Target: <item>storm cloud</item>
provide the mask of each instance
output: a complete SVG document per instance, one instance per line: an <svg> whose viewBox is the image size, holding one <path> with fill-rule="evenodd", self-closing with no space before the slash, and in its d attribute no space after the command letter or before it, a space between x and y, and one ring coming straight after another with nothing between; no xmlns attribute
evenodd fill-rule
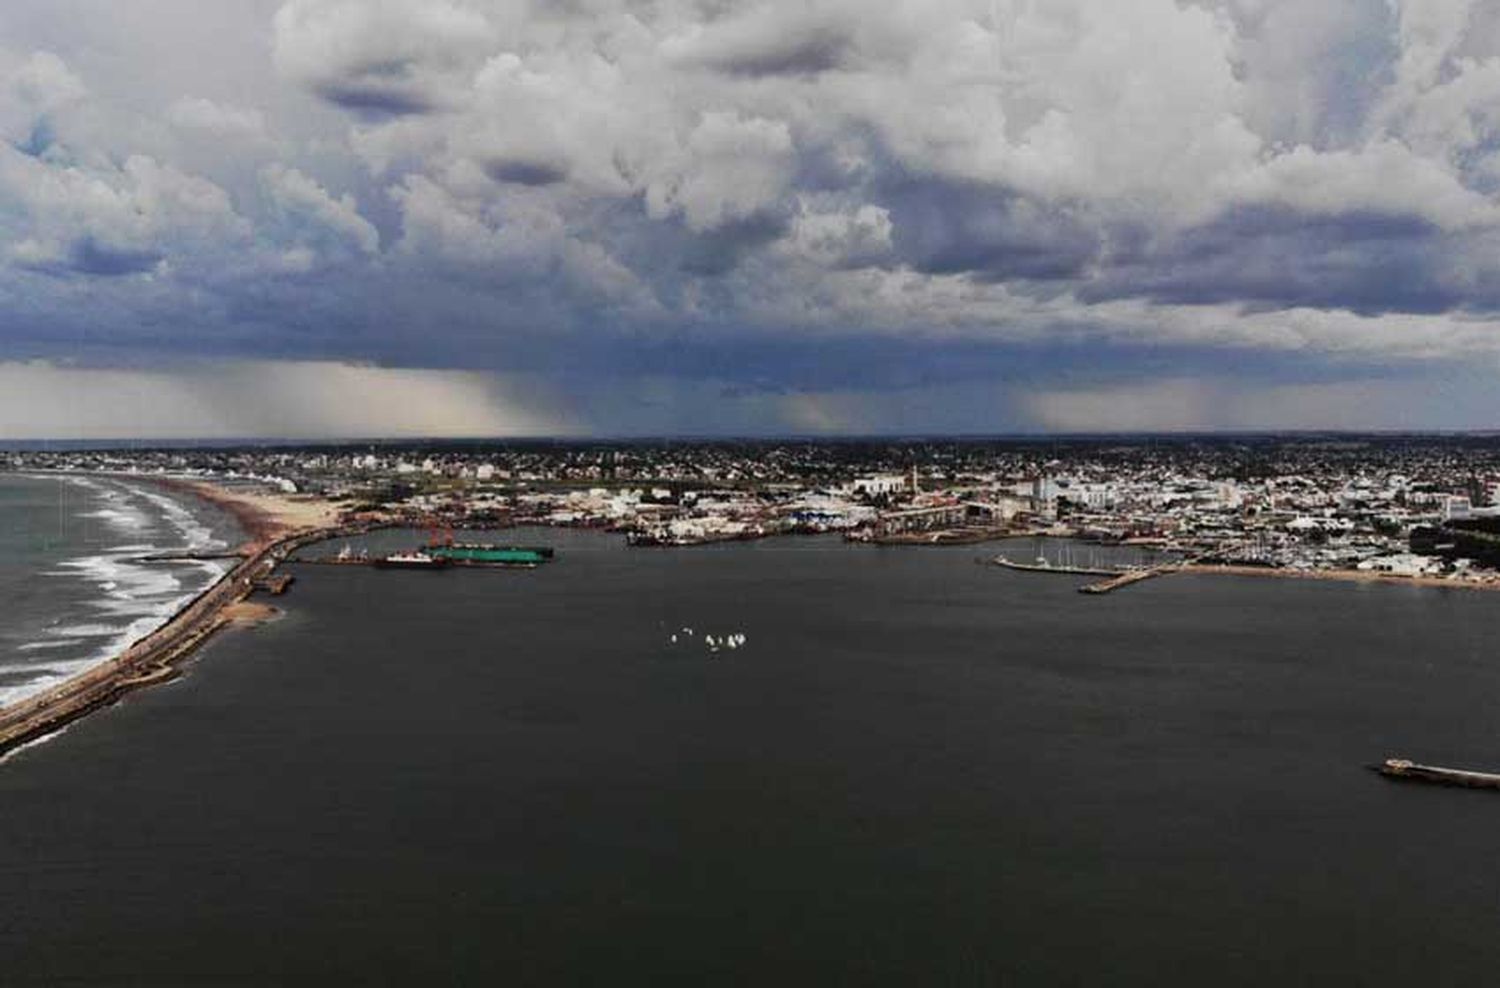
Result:
<svg viewBox="0 0 1500 988"><path fill-rule="evenodd" d="M710 4L682 0L253 0L233 8L171 0L125 12L106 0L17 0L0 13L0 354L15 367L139 368L164 364L380 365L551 381L527 392L573 431L635 432L719 420L734 431L785 430L801 415L854 431L1076 426L1092 394L1147 409L1141 420L1211 424L1210 382L1250 372L1234 394L1306 396L1307 426L1327 425L1339 394L1363 408L1419 392L1451 370L1480 396L1475 369L1500 367L1500 14L1477 0L933 0ZM1480 397L1412 416L1428 424L1486 426Z"/></svg>

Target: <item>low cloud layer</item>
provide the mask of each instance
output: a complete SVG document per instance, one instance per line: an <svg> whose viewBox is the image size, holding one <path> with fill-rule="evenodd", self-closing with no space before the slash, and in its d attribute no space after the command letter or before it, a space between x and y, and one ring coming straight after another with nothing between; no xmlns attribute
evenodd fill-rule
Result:
<svg viewBox="0 0 1500 988"><path fill-rule="evenodd" d="M1355 407L1367 381L1424 382L1500 360L1500 13L1475 0L972 0L712 5L680 0L548 4L501 0L254 0L233 8L171 0L127 12L104 0L19 0L0 12L0 359L127 367L174 361L320 361L481 372L547 382L555 407L612 407L614 431L690 431L713 401L731 431L872 430L915 392L950 392L965 432L1074 422L1029 394L1161 392L1161 403L1244 373L1255 393L1315 386ZM1492 409L1471 403L1411 416L1426 425L1485 426Z"/></svg>

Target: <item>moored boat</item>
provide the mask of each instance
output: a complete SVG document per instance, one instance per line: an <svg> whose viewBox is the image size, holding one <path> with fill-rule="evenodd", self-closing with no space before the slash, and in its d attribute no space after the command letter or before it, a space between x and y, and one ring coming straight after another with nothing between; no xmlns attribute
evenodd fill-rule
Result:
<svg viewBox="0 0 1500 988"><path fill-rule="evenodd" d="M374 560L374 565L379 568L422 569L444 569L452 563L449 559L428 554L424 552L397 552Z"/></svg>

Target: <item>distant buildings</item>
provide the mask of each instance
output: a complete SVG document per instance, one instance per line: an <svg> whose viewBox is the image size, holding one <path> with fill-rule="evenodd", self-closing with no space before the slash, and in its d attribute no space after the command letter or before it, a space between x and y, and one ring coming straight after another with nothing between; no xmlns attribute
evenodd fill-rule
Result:
<svg viewBox="0 0 1500 988"><path fill-rule="evenodd" d="M1500 563L1500 439L1396 437L1332 442L1313 439L833 442L455 443L374 444L339 446L100 450L24 449L7 453L0 469L118 471L202 476L331 498L351 509L415 523L597 525L675 542L799 532L930 532L944 526L1072 533L1093 539L1145 541L1208 560L1302 570L1359 568L1388 573L1449 572L1479 579Z"/></svg>

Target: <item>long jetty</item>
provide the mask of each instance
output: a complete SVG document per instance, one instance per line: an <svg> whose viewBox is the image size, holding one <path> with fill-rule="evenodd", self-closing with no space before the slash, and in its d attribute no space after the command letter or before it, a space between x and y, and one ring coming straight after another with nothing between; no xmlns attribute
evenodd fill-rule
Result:
<svg viewBox="0 0 1500 988"><path fill-rule="evenodd" d="M180 673L180 665L201 643L232 620L229 607L242 601L259 587L281 593L290 579L271 576L276 567L301 546L348 533L349 529L339 527L294 533L251 549L245 558L160 627L127 647L122 653L87 670L50 689L0 710L0 755L52 733L95 710L111 705L130 691L174 679Z"/></svg>
<svg viewBox="0 0 1500 988"><path fill-rule="evenodd" d="M1392 758L1371 767L1385 777L1400 781L1412 781L1471 788L1500 789L1500 774L1432 766L1415 763L1406 759Z"/></svg>

